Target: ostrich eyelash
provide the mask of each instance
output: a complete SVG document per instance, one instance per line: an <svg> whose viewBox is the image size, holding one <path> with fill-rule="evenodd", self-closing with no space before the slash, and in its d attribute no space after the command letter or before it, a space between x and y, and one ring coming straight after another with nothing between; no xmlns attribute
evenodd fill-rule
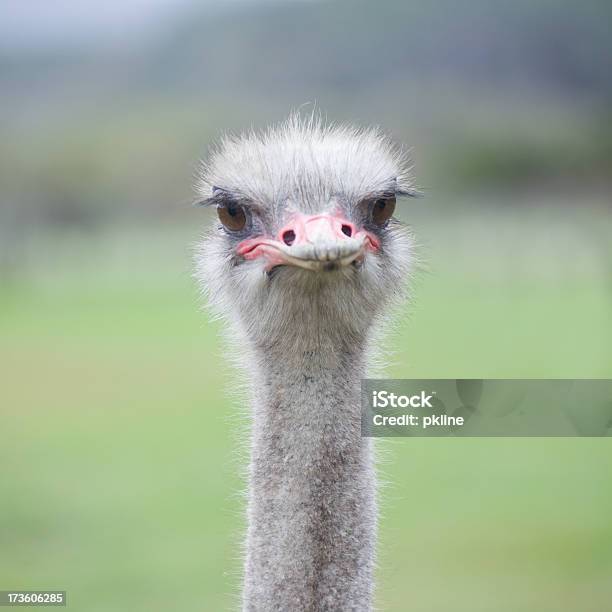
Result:
<svg viewBox="0 0 612 612"><path fill-rule="evenodd" d="M405 197L420 198L425 196L423 191L416 188L404 188L396 190L395 195L398 197Z"/></svg>
<svg viewBox="0 0 612 612"><path fill-rule="evenodd" d="M248 208L254 207L254 203L249 200L238 195L217 187L213 187L211 196L204 199L197 200L194 205L206 207L227 206L231 204Z"/></svg>

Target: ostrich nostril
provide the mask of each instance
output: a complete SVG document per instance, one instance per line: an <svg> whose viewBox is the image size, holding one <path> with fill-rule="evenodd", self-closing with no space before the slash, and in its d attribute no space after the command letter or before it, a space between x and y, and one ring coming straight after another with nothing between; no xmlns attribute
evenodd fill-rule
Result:
<svg viewBox="0 0 612 612"><path fill-rule="evenodd" d="M287 246L291 246L294 242L296 237L295 232L292 230L288 230L283 233L282 237L283 241Z"/></svg>
<svg viewBox="0 0 612 612"><path fill-rule="evenodd" d="M344 234L349 237L353 236L352 235L352 229L350 225L344 224L343 224L341 229L343 233Z"/></svg>

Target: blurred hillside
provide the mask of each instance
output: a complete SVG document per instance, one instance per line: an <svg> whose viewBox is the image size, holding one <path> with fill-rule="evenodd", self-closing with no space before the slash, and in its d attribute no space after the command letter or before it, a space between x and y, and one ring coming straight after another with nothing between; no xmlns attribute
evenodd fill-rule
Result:
<svg viewBox="0 0 612 612"><path fill-rule="evenodd" d="M199 10L189 4L163 27L115 45L69 44L19 51L4 48L0 57L0 85L3 101L0 117L0 221L5 233L41 224L92 226L127 214L174 215L189 203L192 170L212 137L228 126L238 128L278 118L305 102L314 102L332 118L380 123L406 144L414 146L419 181L427 189L521 188L541 184L559 183L563 191L607 188L612 164L612 40L609 35L612 5L602 0L579 4L567 1L512 2L478 0L458 6L449 0L419 3L397 0L372 3L347 1L267 3Z"/></svg>

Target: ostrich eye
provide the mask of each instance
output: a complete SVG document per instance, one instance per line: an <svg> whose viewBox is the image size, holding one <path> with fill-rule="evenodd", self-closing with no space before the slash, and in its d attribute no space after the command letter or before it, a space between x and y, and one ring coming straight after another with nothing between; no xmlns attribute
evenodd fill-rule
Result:
<svg viewBox="0 0 612 612"><path fill-rule="evenodd" d="M391 197L379 198L374 201L372 211L372 219L373 223L379 226L383 226L391 217L395 209L396 201L395 195Z"/></svg>
<svg viewBox="0 0 612 612"><path fill-rule="evenodd" d="M225 228L230 231L237 232L243 230L246 224L246 214L244 208L238 204L230 203L226 205L221 205L217 207L217 213L220 221Z"/></svg>

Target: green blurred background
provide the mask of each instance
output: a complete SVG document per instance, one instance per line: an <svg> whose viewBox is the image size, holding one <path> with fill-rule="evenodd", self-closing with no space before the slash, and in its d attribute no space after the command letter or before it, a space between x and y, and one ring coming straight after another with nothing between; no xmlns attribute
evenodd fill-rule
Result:
<svg viewBox="0 0 612 612"><path fill-rule="evenodd" d="M70 609L88 611L229 610L238 602L246 433L232 390L239 378L225 360L218 327L203 312L192 276L191 248L211 217L191 205L193 172L211 140L224 130L263 125L308 101L332 119L378 124L413 150L417 180L427 197L401 204L400 216L415 229L422 263L413 283L413 299L388 339L390 377L610 377L612 370L612 6L609 2L541 1L328 2L109 0L106 4L4 0L0 12L0 589L67 589ZM381 441L383 487L377 606L386 611L602 612L612 601L612 450L608 439L397 439Z"/></svg>

